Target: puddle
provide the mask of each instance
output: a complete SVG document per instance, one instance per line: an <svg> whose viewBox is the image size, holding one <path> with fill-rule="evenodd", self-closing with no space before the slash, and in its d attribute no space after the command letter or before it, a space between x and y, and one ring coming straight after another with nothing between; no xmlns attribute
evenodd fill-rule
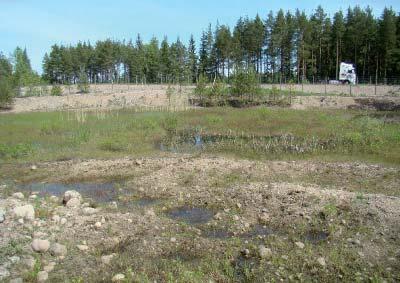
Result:
<svg viewBox="0 0 400 283"><path fill-rule="evenodd" d="M274 234L274 231L270 228L269 227L257 224L258 225L255 225L253 229L248 232L245 233L240 236L242 238L247 238L245 239L260 237L264 238L270 235Z"/></svg>
<svg viewBox="0 0 400 283"><path fill-rule="evenodd" d="M170 218L181 221L185 222L185 223L194 225L199 224L204 224L210 221L214 215L215 214L211 211L204 208L192 207L183 206L185 207L182 207L171 210L167 213Z"/></svg>
<svg viewBox="0 0 400 283"><path fill-rule="evenodd" d="M66 191L71 190L75 190L82 194L83 197L89 198L97 202L109 202L113 201L117 198L118 194L118 189L116 188L116 184L112 183L99 184L91 183L62 184L50 183L31 183L33 184L19 185L18 184L17 188L25 192L39 192L40 197L41 196L53 195L61 197Z"/></svg>
<svg viewBox="0 0 400 283"><path fill-rule="evenodd" d="M202 235L203 235L208 238L221 239L225 239L233 237L234 235L233 233L223 229L217 228L212 228L202 231Z"/></svg>
<svg viewBox="0 0 400 283"><path fill-rule="evenodd" d="M308 231L305 236L305 240L313 244L317 244L326 240L328 239L329 233L321 231Z"/></svg>

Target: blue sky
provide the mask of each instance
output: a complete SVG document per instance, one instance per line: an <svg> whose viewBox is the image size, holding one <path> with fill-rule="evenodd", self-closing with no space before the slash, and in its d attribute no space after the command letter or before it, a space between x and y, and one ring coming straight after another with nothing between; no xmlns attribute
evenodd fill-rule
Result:
<svg viewBox="0 0 400 283"><path fill-rule="evenodd" d="M201 31L207 27L209 23L215 24L218 20L220 24L226 24L233 26L240 16L247 16L254 17L258 12L264 19L269 10L277 11L281 8L285 10L294 10L298 8L305 11L309 14L320 4L330 16L339 9L346 10L350 2L352 6L358 5L362 7L371 6L375 14L379 16L385 6L392 6L398 13L400 9L400 0L376 1L346 1L342 0L328 1L294 1L284 0L278 1L246 0L204 0L200 1L176 0L145 0L141 1L133 0L100 0L94 1L69 0L0 0L0 51L7 55L11 53L16 46L26 47L34 69L41 72L41 64L44 53L48 51L53 43L73 44L80 40L89 40L93 42L104 38L123 39L136 38L137 33L141 34L144 40L148 41L153 35L161 39L166 34L170 41L175 40L178 36L186 43L192 33L197 40L200 36Z"/></svg>

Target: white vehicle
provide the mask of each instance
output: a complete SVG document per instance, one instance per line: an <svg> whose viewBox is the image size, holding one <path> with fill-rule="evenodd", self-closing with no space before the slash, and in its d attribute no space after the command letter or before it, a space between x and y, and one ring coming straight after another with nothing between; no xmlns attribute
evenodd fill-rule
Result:
<svg viewBox="0 0 400 283"><path fill-rule="evenodd" d="M353 64L341 63L340 66L339 81L344 84L351 84L355 85L357 80L356 72L354 67Z"/></svg>

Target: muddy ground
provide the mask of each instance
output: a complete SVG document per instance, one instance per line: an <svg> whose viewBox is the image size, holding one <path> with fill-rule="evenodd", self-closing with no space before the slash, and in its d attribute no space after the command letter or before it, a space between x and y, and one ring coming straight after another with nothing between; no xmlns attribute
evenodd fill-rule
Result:
<svg viewBox="0 0 400 283"><path fill-rule="evenodd" d="M20 166L9 164L2 167L3 175L0 204L6 211L5 221L0 225L2 259L0 267L10 273L2 279L21 278L29 282L37 280L39 271L48 270L49 282L100 282L118 281L117 274L129 282L164 282L169 280L182 282L287 281L356 281L386 280L390 282L400 280L399 260L400 256L399 168L357 163L334 163L307 161L252 161L203 155L172 155L164 158L97 160L73 160ZM99 189L97 197L89 199L81 190L84 199L79 206L69 207L62 204L62 191L57 193L57 197L42 196L39 191L31 191L22 185L34 183L63 184L91 183L98 184L113 184L115 193L109 198L109 192ZM35 237L64 244L68 252L58 256L48 252L38 253L32 252L31 243ZM12 208L28 203L34 204L37 219L31 221L23 221L11 215ZM23 200L12 195L16 190L25 193Z"/></svg>

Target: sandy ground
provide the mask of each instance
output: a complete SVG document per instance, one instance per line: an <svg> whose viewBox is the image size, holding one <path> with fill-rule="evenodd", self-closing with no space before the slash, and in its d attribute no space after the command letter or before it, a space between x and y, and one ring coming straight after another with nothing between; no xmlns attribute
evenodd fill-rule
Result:
<svg viewBox="0 0 400 283"><path fill-rule="evenodd" d="M16 113L36 111L49 111L70 110L87 109L96 110L130 108L138 108L144 111L155 110L155 111L166 110L184 110L191 109L188 100L194 87L175 87L172 96L168 99L167 92L167 86L159 85L135 86L137 85L91 85L91 93L87 94L73 94L77 91L74 87L63 89L64 95L59 97L49 96L36 97L16 98L12 109L1 113ZM399 94L397 87L387 86L379 86L380 92L379 97L373 94L375 86L354 86L353 97L341 96L299 96L294 98L291 107L295 109L323 108L332 109L363 109L394 110L400 108L400 96L394 96ZM324 86L314 85L308 85L304 91L323 95ZM336 85L328 87L329 93L343 94L344 88L349 86ZM381 105L387 105L383 107L389 109L378 109ZM265 85L262 87L271 88L273 85ZM296 85L296 89L301 88L301 85ZM283 86L283 89L288 88L288 86ZM375 105L377 100L378 106Z"/></svg>
<svg viewBox="0 0 400 283"><path fill-rule="evenodd" d="M328 85L323 84L319 85L305 84L303 85L299 84L287 85L273 84L275 85L269 84L262 87L270 89L275 87L279 90L280 89L288 91L290 90L300 92L324 95L325 94L345 95L350 96L393 96L400 95L400 85L394 85L393 86L387 85L380 85L376 86L372 85Z"/></svg>
<svg viewBox="0 0 400 283"><path fill-rule="evenodd" d="M20 264L7 266L11 277L19 276L27 267L23 263L33 257L29 241L38 237L66 245L68 253L57 258L46 252L41 257L42 267L54 261L57 272L50 272L51 282L71 277L71 272L77 276L95 278L97 273L107 272L108 268L101 257L113 254L122 261L124 255L139 255L138 260L143 261L169 257L183 252L188 256L205 256L209 253L222 255L228 247L227 240L210 237L209 231L214 229L226 231L240 238L260 224L279 230L279 234L298 235L295 225L314 225L319 222L317 229L330 228L329 243L334 246L336 242L355 243L353 248L372 265L385 262L387 267L394 268L396 260L392 256L396 249L399 257L400 199L382 194L361 194L348 190L355 175L357 180L378 180L389 174L400 174L399 169L355 163L330 163L303 161L293 162L270 161L262 162L208 156L198 157L181 155L163 158L98 160L76 160L38 164L35 172L25 167L26 173L20 175L25 182L30 178L36 181L57 182L96 181L125 177L125 187L131 195L122 194L117 200L118 208L100 207L88 213L88 204L72 207L63 207L59 198L19 200L12 197L0 199L0 205L6 209L6 220L0 227L2 249L8 247L10 239L26 241L27 245L22 248L24 261ZM187 205L207 208L214 215L205 226L179 225L167 216L169 210ZM48 209L48 218L22 223L8 215L13 207L35 202L37 207ZM335 186L324 186L320 184L294 181L295 177L304 174L322 175L333 171L342 181ZM153 199L159 202L148 206L118 207L135 199ZM389 189L398 188L400 184L398 178L382 184ZM353 228L361 223L368 231L348 235ZM334 216L327 214L326 207L333 206L339 212ZM240 178L233 181L226 177L234 175ZM254 240L248 239L242 245ZM291 241L282 236L283 241ZM61 225L59 219L65 219ZM105 281L111 280L106 276Z"/></svg>

